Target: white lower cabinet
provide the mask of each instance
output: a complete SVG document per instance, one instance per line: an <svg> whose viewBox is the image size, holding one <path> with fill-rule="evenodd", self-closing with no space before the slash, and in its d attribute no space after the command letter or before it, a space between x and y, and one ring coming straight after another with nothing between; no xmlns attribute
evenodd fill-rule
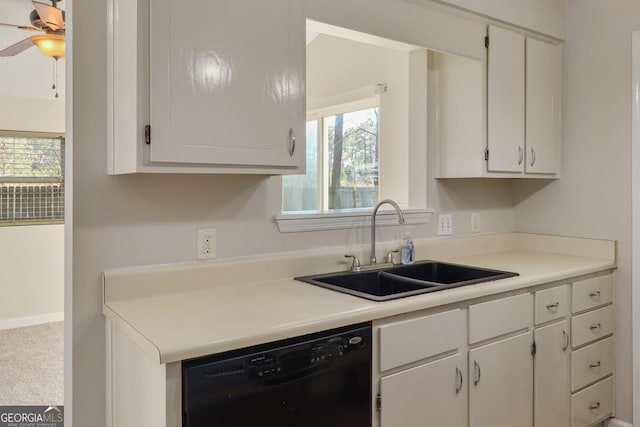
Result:
<svg viewBox="0 0 640 427"><path fill-rule="evenodd" d="M384 397L380 410L380 427L411 427L423 425L462 427L467 425L467 389L465 381L466 377L466 355L458 353L451 356L393 374L385 376L380 379L380 394Z"/></svg>
<svg viewBox="0 0 640 427"><path fill-rule="evenodd" d="M469 394L469 421L470 427L492 427L504 425L505 420L509 420L509 427L530 427L533 413L533 357L531 353L532 333L528 332L471 350L469 354L470 389Z"/></svg>
<svg viewBox="0 0 640 427"><path fill-rule="evenodd" d="M534 427L565 427L570 424L571 406L569 389L571 380L570 369L571 351L569 343L569 321L565 320L560 322L538 328L534 332L536 347L536 352L534 360Z"/></svg>
<svg viewBox="0 0 640 427"><path fill-rule="evenodd" d="M445 426L455 427L592 427L613 415L613 296L611 275L594 276L571 284L540 285L518 294L458 303L448 310L431 313L406 314L392 318L374 321L373 388L374 413L372 426L389 427Z"/></svg>

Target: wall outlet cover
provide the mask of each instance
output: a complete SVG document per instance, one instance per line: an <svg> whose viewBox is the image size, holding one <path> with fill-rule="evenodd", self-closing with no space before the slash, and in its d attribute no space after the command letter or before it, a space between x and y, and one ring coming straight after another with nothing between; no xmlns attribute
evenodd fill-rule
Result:
<svg viewBox="0 0 640 427"><path fill-rule="evenodd" d="M453 222L451 214L438 214L437 233L439 235L449 235L453 234L453 226L452 222Z"/></svg>

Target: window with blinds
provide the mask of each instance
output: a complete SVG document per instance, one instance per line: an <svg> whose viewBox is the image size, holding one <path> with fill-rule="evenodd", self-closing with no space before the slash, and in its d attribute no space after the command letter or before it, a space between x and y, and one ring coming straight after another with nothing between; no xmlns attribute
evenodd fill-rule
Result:
<svg viewBox="0 0 640 427"><path fill-rule="evenodd" d="M51 134L22 132L0 131L0 225L42 224L53 223L60 223L64 221L64 136L60 134Z"/></svg>

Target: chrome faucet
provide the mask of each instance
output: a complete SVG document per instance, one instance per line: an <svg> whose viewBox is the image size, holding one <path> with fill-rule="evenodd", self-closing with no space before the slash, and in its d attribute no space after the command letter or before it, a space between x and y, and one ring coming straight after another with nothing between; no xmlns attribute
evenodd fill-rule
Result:
<svg viewBox="0 0 640 427"><path fill-rule="evenodd" d="M376 216L379 209L381 205L385 204L389 204L393 206L397 213L399 217L399 224L404 224L405 220L402 212L400 208L394 200L388 199L384 199L377 204L373 211L371 219L371 245L370 264L377 264L375 248L376 240L375 234L376 224Z"/></svg>

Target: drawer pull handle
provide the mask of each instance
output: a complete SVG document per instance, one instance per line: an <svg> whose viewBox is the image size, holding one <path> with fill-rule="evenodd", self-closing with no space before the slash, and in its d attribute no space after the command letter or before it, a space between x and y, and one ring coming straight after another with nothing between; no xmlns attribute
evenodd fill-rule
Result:
<svg viewBox="0 0 640 427"><path fill-rule="evenodd" d="M590 330L595 331L600 329L601 327L601 323L595 323L590 326Z"/></svg>
<svg viewBox="0 0 640 427"><path fill-rule="evenodd" d="M563 352L567 350L569 346L570 342L570 338L568 332L567 334L566 330L563 330L564 345L562 349L563 351Z"/></svg>
<svg viewBox="0 0 640 427"><path fill-rule="evenodd" d="M474 360L474 386L476 386L479 384L481 377L481 370L480 366L476 360Z"/></svg>
<svg viewBox="0 0 640 427"><path fill-rule="evenodd" d="M600 403L599 401L594 403L589 404L589 409L592 410L599 409L600 407Z"/></svg>
<svg viewBox="0 0 640 427"><path fill-rule="evenodd" d="M601 361L594 361L596 362L592 362L589 364L589 368L599 368L601 365Z"/></svg>
<svg viewBox="0 0 640 427"><path fill-rule="evenodd" d="M599 291L594 291L589 294L590 297L596 299L594 298L599 298L601 294L601 292Z"/></svg>
<svg viewBox="0 0 640 427"><path fill-rule="evenodd" d="M546 305L546 308L550 311L557 311L558 307L559 309L560 303L558 302L557 302L550 304Z"/></svg>
<svg viewBox="0 0 640 427"><path fill-rule="evenodd" d="M463 385L463 378L462 371L458 368L456 366L456 375L457 385L455 391L457 396L457 394L459 394L462 389Z"/></svg>

